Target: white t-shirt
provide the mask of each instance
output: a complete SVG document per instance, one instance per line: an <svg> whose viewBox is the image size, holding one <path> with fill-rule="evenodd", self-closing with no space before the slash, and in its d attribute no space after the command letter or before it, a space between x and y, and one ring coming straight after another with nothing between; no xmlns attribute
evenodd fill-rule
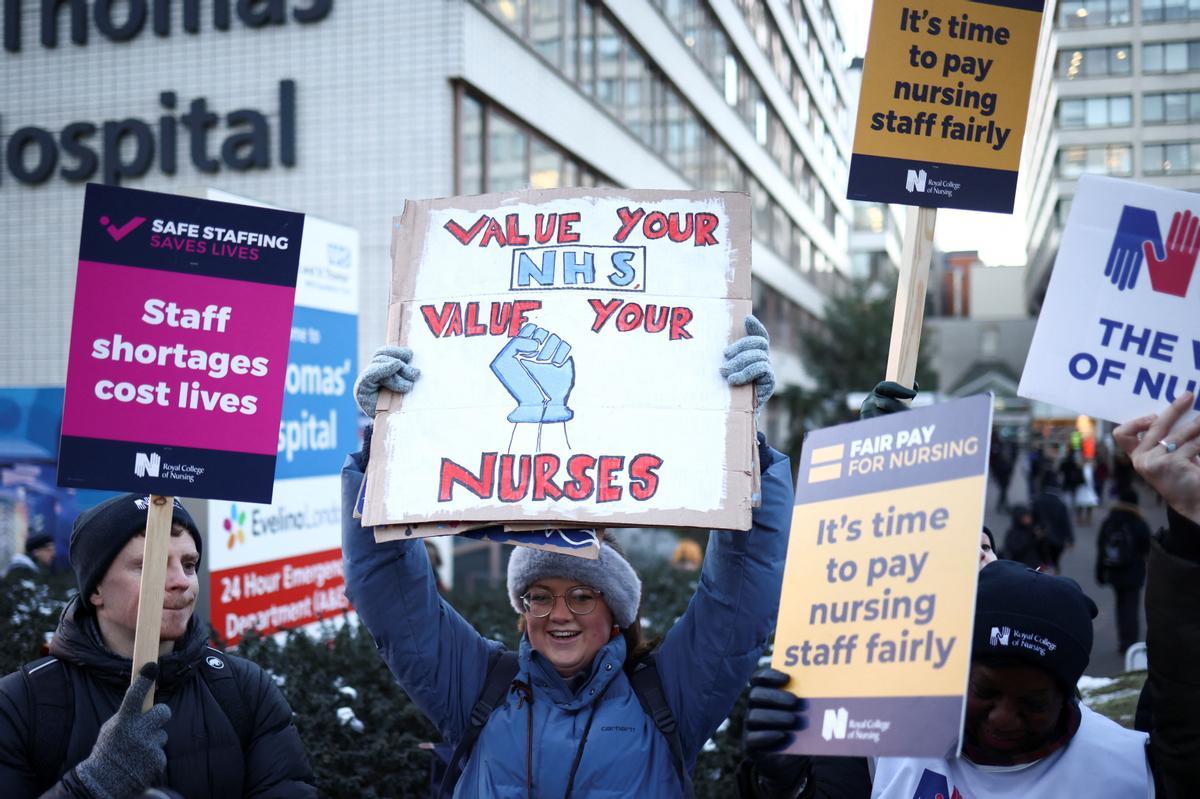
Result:
<svg viewBox="0 0 1200 799"><path fill-rule="evenodd" d="M989 799L993 797L1011 797L1015 799L1062 799L1066 797L1086 797L1090 799L1154 798L1153 782L1146 757L1147 734L1126 729L1080 704L1081 718L1080 727L1067 746L1034 763L1003 767L978 765L964 757L949 759L925 758L879 758L876 762L872 799Z"/></svg>

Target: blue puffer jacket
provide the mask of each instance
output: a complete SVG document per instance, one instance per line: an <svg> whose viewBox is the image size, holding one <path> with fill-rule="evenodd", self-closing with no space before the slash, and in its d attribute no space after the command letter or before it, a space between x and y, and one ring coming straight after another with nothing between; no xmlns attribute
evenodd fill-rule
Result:
<svg viewBox="0 0 1200 799"><path fill-rule="evenodd" d="M485 726L464 769L454 797L527 798L527 759L531 752L533 796L548 799L563 797L584 729L594 714L572 791L574 797L678 797L682 793L667 742L642 709L623 671L626 650L624 638L617 636L600 650L585 680L573 692L552 667L522 639L518 680L532 687L532 703L513 688ZM666 697L678 723L687 769L693 769L699 750L728 714L745 685L773 628L777 612L793 499L788 458L763 446L762 506L754 511L752 532L715 531L710 537L697 592L658 650L657 662ZM484 683L490 653L502 645L484 638L439 596L424 546L417 540L375 543L370 529L363 529L350 513L363 478L360 455L354 455L343 468L343 545L347 594L399 683L451 744L459 740Z"/></svg>

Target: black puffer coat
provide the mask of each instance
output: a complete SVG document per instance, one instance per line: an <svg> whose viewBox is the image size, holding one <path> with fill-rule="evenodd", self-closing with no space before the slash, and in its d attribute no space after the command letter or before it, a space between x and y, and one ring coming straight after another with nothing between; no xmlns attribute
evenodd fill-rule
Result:
<svg viewBox="0 0 1200 799"><path fill-rule="evenodd" d="M252 662L207 648L205 636L193 618L186 635L171 653L161 658L155 701L166 703L173 713L167 725L167 767L161 787L168 787L190 799L236 799L240 797L316 797L313 777L288 704L271 678ZM101 725L115 713L130 682L131 661L112 652L103 643L94 617L80 612L77 598L64 611L49 650L60 661L45 668L66 671L55 679L39 678L36 685L67 686L72 708L68 736L57 783L41 784L34 754L37 723L45 723L20 671L0 679L0 798L17 799L40 797L91 798L72 769L90 754ZM219 703L201 669L220 669L234 676L249 743L245 752L236 724Z"/></svg>

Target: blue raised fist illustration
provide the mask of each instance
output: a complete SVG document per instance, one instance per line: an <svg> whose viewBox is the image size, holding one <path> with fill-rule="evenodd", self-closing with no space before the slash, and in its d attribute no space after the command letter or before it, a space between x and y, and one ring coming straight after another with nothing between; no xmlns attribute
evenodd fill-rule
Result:
<svg viewBox="0 0 1200 799"><path fill-rule="evenodd" d="M493 360L490 368L519 405L506 417L513 423L540 423L563 422L573 419L573 412L566 404L574 382L575 373L573 359L569 357L572 347L556 335L532 323L526 323L514 338L510 339Z"/></svg>
<svg viewBox="0 0 1200 799"><path fill-rule="evenodd" d="M1105 274L1119 290L1131 289L1135 287L1143 261L1143 242L1153 242L1156 250L1162 250L1161 235L1156 214L1152 210L1126 205L1123 210L1105 268Z"/></svg>

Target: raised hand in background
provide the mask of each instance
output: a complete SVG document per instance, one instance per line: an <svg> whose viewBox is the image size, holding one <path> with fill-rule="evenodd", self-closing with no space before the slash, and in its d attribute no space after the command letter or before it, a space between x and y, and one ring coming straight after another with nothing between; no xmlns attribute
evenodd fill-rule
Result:
<svg viewBox="0 0 1200 799"><path fill-rule="evenodd" d="M492 361L490 368L518 404L507 418L513 423L543 423L564 422L573 418L573 412L566 404L574 384L574 361L570 357L571 345L544 329L532 323L526 323L514 338L510 339Z"/></svg>
<svg viewBox="0 0 1200 799"><path fill-rule="evenodd" d="M1186 296L1200 248L1200 219L1187 210L1173 214L1165 249L1159 239L1143 242L1143 249L1152 286L1156 292L1182 297ZM1163 251L1163 255L1159 257L1159 251Z"/></svg>
<svg viewBox="0 0 1200 799"><path fill-rule="evenodd" d="M1152 210L1126 205L1123 210L1106 264L1104 273L1119 290L1134 289L1140 273L1143 257L1143 245L1161 247L1161 235L1158 225L1157 215Z"/></svg>

